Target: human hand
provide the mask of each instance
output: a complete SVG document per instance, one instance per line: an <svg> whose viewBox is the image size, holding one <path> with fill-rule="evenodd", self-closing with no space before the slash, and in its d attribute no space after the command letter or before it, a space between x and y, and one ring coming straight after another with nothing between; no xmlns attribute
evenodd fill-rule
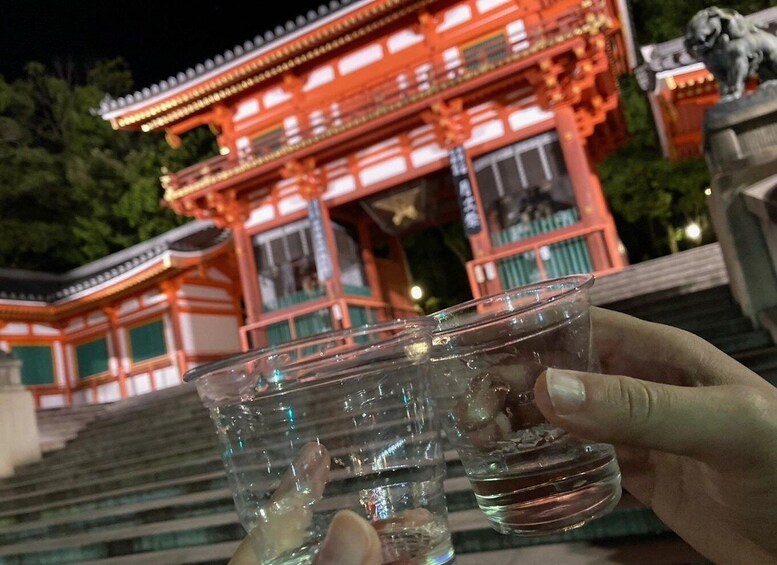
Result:
<svg viewBox="0 0 777 565"><path fill-rule="evenodd" d="M592 307L593 337L605 375L550 369L535 382L535 401L541 412L552 423L580 437L615 444L625 488L642 503L652 508L659 518L698 551L718 564L777 564L777 390L766 381L701 338L677 328L642 321L626 315Z"/></svg>
<svg viewBox="0 0 777 565"><path fill-rule="evenodd" d="M267 505L262 520L241 543L229 561L229 565L260 565L302 544L306 537L313 517L311 506L321 498L329 476L330 457L326 449L319 444L311 443L303 447L285 474ZM314 565L380 565L382 561L381 544L376 530L363 518L350 510L342 510L335 515L314 561ZM304 485L305 489L299 490L297 485Z"/></svg>

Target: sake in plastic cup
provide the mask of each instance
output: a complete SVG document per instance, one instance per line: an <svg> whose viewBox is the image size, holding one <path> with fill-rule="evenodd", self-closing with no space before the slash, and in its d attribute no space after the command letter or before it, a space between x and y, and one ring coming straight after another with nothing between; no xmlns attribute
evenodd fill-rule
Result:
<svg viewBox="0 0 777 565"><path fill-rule="evenodd" d="M576 275L524 286L447 308L431 315L437 324L432 352L435 395L446 435L458 452L481 509L498 532L522 535L538 535L558 533L580 526L611 511L621 496L621 476L612 446L574 437L546 420L534 404L533 385L547 367L585 371L597 369L598 361L592 346L588 291L594 280L592 275Z"/></svg>
<svg viewBox="0 0 777 565"><path fill-rule="evenodd" d="M332 332L242 354L193 369L185 375L185 381L193 382L212 419L223 450L223 459L238 515L252 542L259 564L311 564L336 512L351 509L370 521L381 539L384 563L452 563L453 556L444 489L445 463L431 389L429 354L434 321L421 316Z"/></svg>

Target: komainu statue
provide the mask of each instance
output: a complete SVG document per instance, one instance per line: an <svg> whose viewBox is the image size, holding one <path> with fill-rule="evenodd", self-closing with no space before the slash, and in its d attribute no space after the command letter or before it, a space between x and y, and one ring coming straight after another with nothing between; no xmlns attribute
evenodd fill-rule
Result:
<svg viewBox="0 0 777 565"><path fill-rule="evenodd" d="M685 47L691 55L703 62L719 83L720 88L721 102L736 99L742 96L746 81L751 77L757 75L761 82L777 79L777 36L747 19L734 10L711 7L697 12L688 23L684 39Z"/></svg>

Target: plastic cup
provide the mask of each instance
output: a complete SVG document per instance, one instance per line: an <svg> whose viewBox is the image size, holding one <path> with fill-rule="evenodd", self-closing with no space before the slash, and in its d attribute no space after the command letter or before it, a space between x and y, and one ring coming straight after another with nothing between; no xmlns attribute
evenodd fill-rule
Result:
<svg viewBox="0 0 777 565"><path fill-rule="evenodd" d="M351 509L370 521L381 539L384 563L443 564L454 560L444 490L445 462L431 389L429 354L434 323L431 318L418 317L332 332L240 355L196 368L185 374L185 381L193 382L212 419L223 450L223 461L240 521L248 533L259 564L311 564L336 511Z"/></svg>
<svg viewBox="0 0 777 565"><path fill-rule="evenodd" d="M577 438L550 424L534 404L533 387L540 374L548 367L586 371L597 369L598 359L592 349L588 291L593 282L593 275L581 275L561 278L518 288L451 307L430 315L437 322L432 353L435 397L446 435L458 452L480 508L497 531L508 534L535 535L559 533L582 525L613 510L621 496L620 472L612 445L592 442Z"/></svg>

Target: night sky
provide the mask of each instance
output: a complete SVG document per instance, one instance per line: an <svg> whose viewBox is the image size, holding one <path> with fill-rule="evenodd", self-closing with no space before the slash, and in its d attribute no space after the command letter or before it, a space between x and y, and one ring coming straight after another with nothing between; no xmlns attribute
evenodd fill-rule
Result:
<svg viewBox="0 0 777 565"><path fill-rule="evenodd" d="M159 0L155 2L144 0L128 0L117 2L89 0L8 0L0 10L0 73L8 82L23 75L25 63L36 60L52 68L66 65L81 69L87 68L96 60L122 56L128 63L138 88L150 85L204 61L295 17L319 6L324 0L297 0L237 2L191 0L185 1ZM274 13L262 14L270 5Z"/></svg>

